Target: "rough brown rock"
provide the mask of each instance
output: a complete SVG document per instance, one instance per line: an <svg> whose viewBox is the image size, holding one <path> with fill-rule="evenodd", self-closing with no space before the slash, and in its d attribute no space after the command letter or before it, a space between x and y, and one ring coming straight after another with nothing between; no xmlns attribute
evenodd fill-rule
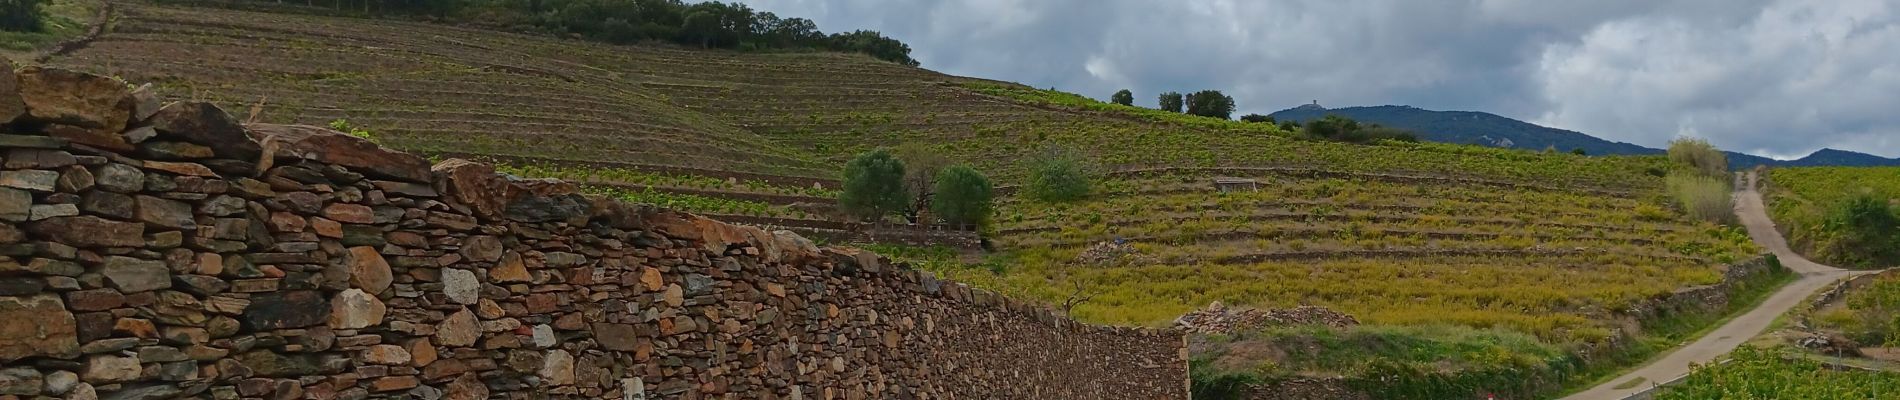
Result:
<svg viewBox="0 0 1900 400"><path fill-rule="evenodd" d="M19 82L15 72L15 67L10 60L0 59L0 125L9 122L26 113L25 105L21 99L19 91Z"/></svg>
<svg viewBox="0 0 1900 400"><path fill-rule="evenodd" d="M130 116L132 104L126 83L113 78L87 74L63 69L32 66L18 71L18 90L30 117L43 121L77 126L103 132L118 132L123 131Z"/></svg>
<svg viewBox="0 0 1900 400"><path fill-rule="evenodd" d="M138 247L144 244L144 225L137 223L119 222L91 216L78 216L76 217L57 217L35 222L29 226L29 231L68 245L79 247Z"/></svg>
<svg viewBox="0 0 1900 400"><path fill-rule="evenodd" d="M435 327L435 342L445 346L460 347L474 345L480 336L480 330L475 315L466 308L462 308L450 315L442 322Z"/></svg>
<svg viewBox="0 0 1900 400"><path fill-rule="evenodd" d="M359 246L348 249L346 262L350 270L350 281L352 285L372 295L379 295L389 288L393 280L391 269L388 263L376 249L368 246Z"/></svg>
<svg viewBox="0 0 1900 400"><path fill-rule="evenodd" d="M180 140L210 147L217 156L249 161L258 161L261 153L261 146L249 136L239 121L212 103L187 101L172 103L164 106L149 120L161 138Z"/></svg>
<svg viewBox="0 0 1900 400"><path fill-rule="evenodd" d="M49 293L24 297L0 297L0 320L9 322L0 325L0 361L11 362L22 358L36 356L54 356L74 353L78 350L77 327L73 314L68 311L58 296Z"/></svg>
<svg viewBox="0 0 1900 400"><path fill-rule="evenodd" d="M329 320L329 327L336 329L358 329L377 325L382 323L386 314L386 306L382 301L360 289L351 288L340 293L331 301L331 312Z"/></svg>
<svg viewBox="0 0 1900 400"><path fill-rule="evenodd" d="M489 277L491 281L499 283L523 283L532 281L532 276L529 272L524 261L518 253L510 252L503 256L497 265L489 270Z"/></svg>
<svg viewBox="0 0 1900 400"><path fill-rule="evenodd" d="M279 155L288 155L315 161L359 169L370 176L413 182L432 182L431 166L427 160L410 154L381 147L365 139L321 127L297 125L252 124L248 126L250 135L260 140L269 140L277 143Z"/></svg>

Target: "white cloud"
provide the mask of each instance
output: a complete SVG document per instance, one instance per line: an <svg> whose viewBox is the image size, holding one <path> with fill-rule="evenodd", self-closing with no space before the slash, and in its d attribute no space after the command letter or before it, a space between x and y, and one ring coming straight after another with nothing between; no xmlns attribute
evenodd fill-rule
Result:
<svg viewBox="0 0 1900 400"><path fill-rule="evenodd" d="M1648 145L1659 145L1678 134L1705 137L1722 147L1780 157L1798 157L1823 146L1900 156L1900 144L1889 138L1900 135L1900 113L1894 113L1894 93L1900 93L1900 57L1900 29L1893 7L1884 1L1782 0L1769 5L1739 24L1730 25L1663 16L1641 16L1602 23L1575 43L1550 44L1542 53L1533 79L1549 107L1537 122Z"/></svg>
<svg viewBox="0 0 1900 400"><path fill-rule="evenodd" d="M1890 117L1900 80L1900 39L1891 0L1611 0L1572 2L1533 0L1179 0L746 0L757 9L812 18L828 31L875 29L911 44L925 67L953 74L1015 81L1103 98L1121 88L1134 90L1138 104L1152 105L1155 92L1219 89L1235 96L1242 112L1265 113L1315 100L1329 106L1403 104L1432 109L1487 111L1619 140L1658 146L1677 134L1694 133L1736 150L1798 156L1824 146L1900 157L1900 117Z"/></svg>

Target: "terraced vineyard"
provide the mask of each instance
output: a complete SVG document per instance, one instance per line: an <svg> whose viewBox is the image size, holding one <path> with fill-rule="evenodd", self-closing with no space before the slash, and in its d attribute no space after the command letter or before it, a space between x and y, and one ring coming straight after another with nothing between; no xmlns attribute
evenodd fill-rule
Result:
<svg viewBox="0 0 1900 400"><path fill-rule="evenodd" d="M1869 260L1863 252L1867 249L1841 243L1839 228L1827 226L1826 220L1832 212L1856 196L1869 195L1881 200L1900 199L1900 167L1799 167L1769 169L1767 175L1769 191L1765 193L1770 213L1795 250L1818 261L1853 268L1890 267L1893 260Z"/></svg>
<svg viewBox="0 0 1900 400"><path fill-rule="evenodd" d="M1111 322L1156 325L1215 300L1268 307L1307 304L1335 307L1375 323L1405 324L1448 321L1480 327L1503 326L1562 340L1601 336L1604 313L1684 286L1715 283L1722 273L1711 266L1736 262L1757 252L1745 235L1731 229L1684 221L1655 201L1564 191L1498 188L1473 184L1423 184L1348 177L1318 177L1271 174L1256 176L1263 188L1256 192L1216 193L1210 175L1170 173L1120 179L1103 195L1082 203L1053 205L1011 199L1004 205L995 241L1005 247L1022 249L1020 274L1009 278L1020 288L1058 301L1072 281L1099 288L1103 294L1075 311L1085 318ZM1077 254L1089 244L1117 239L1129 241L1138 252L1127 265L1110 268L1077 264Z"/></svg>
<svg viewBox="0 0 1900 400"><path fill-rule="evenodd" d="M1759 253L1739 231L1691 221L1667 206L1659 194L1667 161L1660 157L1588 157L1437 144L1349 144L1302 139L1275 127L1146 111L1008 83L950 76L855 55L700 51L658 46L616 46L406 22L323 17L130 3L120 5L115 25L86 47L49 63L159 83L163 93L214 100L238 111L257 105L263 121L324 124L341 119L370 131L383 144L436 156L485 159L516 175L574 180L599 193L714 215L728 221L829 233L850 229L831 209L843 160L866 148L922 142L951 160L969 162L1004 185L1003 194L1026 180L1025 158L1055 145L1086 154L1102 176L1097 195L1079 203L1047 204L1005 196L988 236L1000 251L970 266L953 251L883 248L951 278L1055 304L1069 300L1078 286L1094 297L1072 308L1074 317L1097 323L1160 325L1215 300L1250 307L1326 306L1397 333L1487 331L1444 340L1534 337L1540 354L1605 343L1627 306L1676 290L1721 280L1724 265ZM1084 247L1117 238L1130 241L1137 255L1109 266L1077 261ZM1210 183L1215 176L1252 177L1263 184L1258 192L1218 193Z"/></svg>

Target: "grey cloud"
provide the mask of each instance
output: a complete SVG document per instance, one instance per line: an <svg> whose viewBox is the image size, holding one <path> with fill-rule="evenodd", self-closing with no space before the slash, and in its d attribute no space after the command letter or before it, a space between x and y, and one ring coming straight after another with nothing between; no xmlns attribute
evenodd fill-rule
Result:
<svg viewBox="0 0 1900 400"><path fill-rule="evenodd" d="M1655 147L1681 133L1705 137L1726 148L1795 157L1824 146L1900 156L1900 117L1891 116L1900 72L1900 32L1893 7L1881 0L1619 0L1581 1L1501 0L1182 0L746 0L754 8L813 19L828 30L875 29L910 43L925 67L954 74L1015 81L1103 98L1122 87L1136 91L1138 104L1152 105L1155 92L1218 89L1235 96L1243 112L1265 113L1315 100L1329 106L1404 104L1434 109L1486 111Z"/></svg>

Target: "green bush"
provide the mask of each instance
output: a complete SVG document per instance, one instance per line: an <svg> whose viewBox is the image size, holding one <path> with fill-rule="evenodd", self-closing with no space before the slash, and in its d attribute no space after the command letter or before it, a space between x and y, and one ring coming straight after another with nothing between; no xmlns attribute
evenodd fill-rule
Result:
<svg viewBox="0 0 1900 400"><path fill-rule="evenodd" d="M879 149L858 155L847 164L844 171L842 190L839 196L840 207L846 212L864 219L876 220L908 206L908 196L902 181L905 174L904 165L887 150Z"/></svg>
<svg viewBox="0 0 1900 400"><path fill-rule="evenodd" d="M943 169L936 177L935 192L931 205L932 211L945 222L956 224L980 224L987 220L992 208L993 188L991 183L984 175L965 165L957 165Z"/></svg>
<svg viewBox="0 0 1900 400"><path fill-rule="evenodd" d="M1729 180L1723 177L1716 177L1688 171L1677 171L1669 174L1665 179L1665 186L1672 199L1683 212L1694 219L1717 223L1728 223L1734 219L1733 202Z"/></svg>
<svg viewBox="0 0 1900 400"><path fill-rule="evenodd" d="M1030 181L1025 188L1026 195L1032 199L1045 202L1062 202L1079 200L1088 196L1092 190L1092 183L1086 167L1081 159L1070 151L1062 149L1050 149L1036 159L1032 160Z"/></svg>
<svg viewBox="0 0 1900 400"><path fill-rule="evenodd" d="M1111 103L1126 106L1133 106L1133 96L1132 92L1126 89L1118 91L1111 96Z"/></svg>
<svg viewBox="0 0 1900 400"><path fill-rule="evenodd" d="M1727 177L1729 173L1726 155L1704 139L1683 137L1672 141L1667 152L1669 159L1678 165L1704 175L1716 177Z"/></svg>
<svg viewBox="0 0 1900 400"><path fill-rule="evenodd" d="M43 6L46 0L0 0L0 30L16 32L40 32L44 28L43 23L45 16Z"/></svg>
<svg viewBox="0 0 1900 400"><path fill-rule="evenodd" d="M1365 144L1375 143L1384 140L1392 140L1406 142L1418 142L1416 134L1402 129L1381 126L1374 124L1362 124L1349 118L1338 115L1328 115L1319 119L1308 122L1302 129L1306 136L1314 139Z"/></svg>
<svg viewBox="0 0 1900 400"><path fill-rule="evenodd" d="M1200 400L1241 400L1250 386L1261 383L1262 379L1250 374L1216 370L1206 359L1197 359L1190 362L1190 379L1191 399Z"/></svg>
<svg viewBox="0 0 1900 400"><path fill-rule="evenodd" d="M1824 224L1825 230L1837 233L1838 237L1831 245L1830 254L1834 254L1853 265L1877 265L1900 261L1900 219L1888 204L1888 200L1869 194L1860 194L1834 206Z"/></svg>

